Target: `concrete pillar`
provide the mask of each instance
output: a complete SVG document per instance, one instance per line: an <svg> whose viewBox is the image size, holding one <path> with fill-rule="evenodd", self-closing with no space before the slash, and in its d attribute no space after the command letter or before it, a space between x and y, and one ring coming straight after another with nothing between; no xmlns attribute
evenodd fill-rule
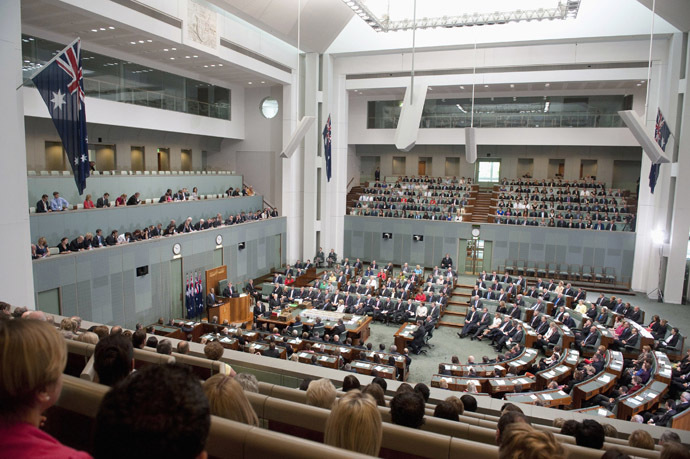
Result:
<svg viewBox="0 0 690 459"><path fill-rule="evenodd" d="M672 37L669 52L669 81L674 82L667 87L679 89L669 94L668 108L664 115L674 136L667 145L666 151L673 161L677 161L677 176L675 180L675 188L671 190L675 197L673 201L670 225L667 229L668 237L668 250L664 253L668 258L664 289L664 301L668 303L680 304L682 300L685 268L690 230L690 202L687 198L690 194L690 133L690 85L687 78L687 69L685 73L686 78L681 79L681 71L680 66L682 50L682 34L676 34ZM679 93L684 93L682 112L682 126L677 130L678 123L676 117L678 110ZM678 156L674 159L674 149L678 146ZM686 58L690 55L689 51Z"/></svg>
<svg viewBox="0 0 690 459"><path fill-rule="evenodd" d="M303 172L304 186L303 203L304 207L302 248L300 260L312 259L316 250L316 229L318 225L317 218L317 168L322 167L323 174L321 188L325 182L325 162L322 157L317 156L322 139L321 132L327 118L327 113L321 123L318 119L318 103L321 97L318 85L319 77L319 57L317 53L309 53L305 55L304 76L304 116L314 116L316 120L304 137L304 163ZM295 262L295 259L288 258L289 262Z"/></svg>
<svg viewBox="0 0 690 459"><path fill-rule="evenodd" d="M286 259L292 262L301 256L302 250L303 218L304 213L303 196L303 175L304 151L299 146L290 158L282 160L282 214L287 217L286 248ZM298 84L296 73L293 73L293 84L283 86L283 145L287 145L293 133L299 119Z"/></svg>
<svg viewBox="0 0 690 459"><path fill-rule="evenodd" d="M0 67L0 99L4 101L4 109L0 111L0 128L5 152L0 169L0 194L10 199L5 199L2 206L4 216L0 221L0 234L3 241L3 260L0 264L0 299L14 305L35 309L35 302L32 265L30 254L30 230L28 208L24 110L22 91L16 88L22 83L21 56L21 27L20 0L7 0L0 3L0 55L5 64Z"/></svg>

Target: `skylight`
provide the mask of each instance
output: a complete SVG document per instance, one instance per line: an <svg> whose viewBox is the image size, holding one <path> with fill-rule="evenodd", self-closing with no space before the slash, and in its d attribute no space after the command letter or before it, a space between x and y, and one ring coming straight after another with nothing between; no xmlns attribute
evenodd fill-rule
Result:
<svg viewBox="0 0 690 459"><path fill-rule="evenodd" d="M415 0L342 0L359 16L376 31L386 32L412 29L415 22L418 29L441 27L445 28L484 25L504 24L510 22L550 20L573 18L577 16L581 0L484 0L480 2L449 0L418 0L416 6L416 22L414 16Z"/></svg>

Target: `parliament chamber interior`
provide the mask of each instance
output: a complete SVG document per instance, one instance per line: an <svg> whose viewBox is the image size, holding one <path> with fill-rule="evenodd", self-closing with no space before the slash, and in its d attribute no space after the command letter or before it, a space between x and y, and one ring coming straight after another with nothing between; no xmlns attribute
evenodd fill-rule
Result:
<svg viewBox="0 0 690 459"><path fill-rule="evenodd" d="M690 3L676 0L487 0L481 3L440 0L7 0L0 3L3 110L3 248L0 283L0 456L15 457L280 457L483 458L690 458L690 317L687 312L690 271L690 180L689 39Z"/></svg>

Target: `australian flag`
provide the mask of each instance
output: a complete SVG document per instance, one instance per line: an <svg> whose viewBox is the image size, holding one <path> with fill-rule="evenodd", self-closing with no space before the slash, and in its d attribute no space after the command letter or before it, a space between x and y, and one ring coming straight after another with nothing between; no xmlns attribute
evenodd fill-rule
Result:
<svg viewBox="0 0 690 459"><path fill-rule="evenodd" d="M61 139L72 168L79 194L82 195L90 169L89 164L85 112L83 81L80 47L80 39L78 39L58 54L37 74L32 77L33 82L40 93L49 110L52 119Z"/></svg>
<svg viewBox="0 0 690 459"><path fill-rule="evenodd" d="M670 130L660 109L658 109L654 136L656 141L662 150L664 152L670 135ZM655 189L659 173L660 163L656 163L651 166L649 177L649 184L652 195Z"/></svg>
<svg viewBox="0 0 690 459"><path fill-rule="evenodd" d="M186 284L186 305L187 319L193 320L196 315L196 308L194 295L191 282L188 276Z"/></svg>
<svg viewBox="0 0 690 459"><path fill-rule="evenodd" d="M196 279L195 290L195 297L197 312L196 310L196 315L200 317L203 316L204 309L203 283L202 283L201 274L198 274L198 278Z"/></svg>
<svg viewBox="0 0 690 459"><path fill-rule="evenodd" d="M323 137L324 147L324 151L326 163L326 171L327 181L329 182L331 178L332 157L331 152L331 117L329 113L327 122L322 133Z"/></svg>

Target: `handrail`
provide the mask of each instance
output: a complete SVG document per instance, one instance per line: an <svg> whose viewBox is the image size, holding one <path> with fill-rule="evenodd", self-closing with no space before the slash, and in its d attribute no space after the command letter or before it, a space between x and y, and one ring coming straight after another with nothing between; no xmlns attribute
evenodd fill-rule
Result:
<svg viewBox="0 0 690 459"><path fill-rule="evenodd" d="M347 185L347 187L348 193L350 190L350 186L354 180L355 179L354 175L349 181Z"/></svg>

